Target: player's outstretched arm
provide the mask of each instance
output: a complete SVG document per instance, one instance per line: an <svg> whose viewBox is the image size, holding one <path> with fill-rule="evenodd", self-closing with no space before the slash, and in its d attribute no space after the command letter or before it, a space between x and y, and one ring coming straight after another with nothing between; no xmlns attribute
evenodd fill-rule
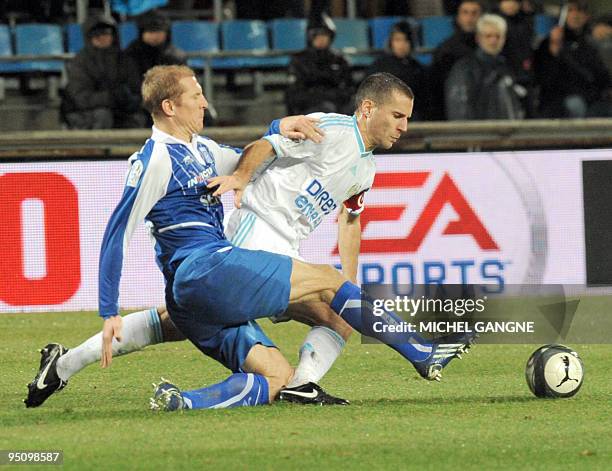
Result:
<svg viewBox="0 0 612 471"><path fill-rule="evenodd" d="M351 214L345 206L342 206L338 219L338 245L343 274L353 283L357 283L358 258L361 240L361 227L359 214Z"/></svg>
<svg viewBox="0 0 612 471"><path fill-rule="evenodd" d="M260 166L270 157L274 154L274 150L272 146L268 141L262 139L250 144L244 150L237 168L232 175L214 177L208 180L207 184L209 188L217 187L213 194L215 196L219 196L231 190L235 191L235 204L239 209L242 194L256 169Z"/></svg>

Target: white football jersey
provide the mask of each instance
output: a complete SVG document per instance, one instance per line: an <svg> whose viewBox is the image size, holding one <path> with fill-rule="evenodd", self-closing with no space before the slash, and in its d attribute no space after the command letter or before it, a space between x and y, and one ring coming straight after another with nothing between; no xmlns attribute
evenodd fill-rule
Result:
<svg viewBox="0 0 612 471"><path fill-rule="evenodd" d="M288 240L297 241L305 239L322 221L326 215L337 214L342 203L353 213L360 213L363 208L363 195L372 185L375 174L375 162L372 152L366 151L355 117L338 114L315 113L309 116L319 118L319 127L326 132L322 142L317 144L309 140L295 141L276 134L263 137L272 144L277 157L270 165L245 191L241 204L272 226Z"/></svg>

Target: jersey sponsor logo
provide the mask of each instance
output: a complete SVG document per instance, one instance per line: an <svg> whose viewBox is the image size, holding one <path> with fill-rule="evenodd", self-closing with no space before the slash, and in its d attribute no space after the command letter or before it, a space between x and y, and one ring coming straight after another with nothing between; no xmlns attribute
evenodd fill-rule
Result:
<svg viewBox="0 0 612 471"><path fill-rule="evenodd" d="M300 213L304 215L314 229L322 222L324 216L337 208L337 205L330 193L326 191L322 183L314 178L308 185L303 193L297 196L294 202Z"/></svg>
<svg viewBox="0 0 612 471"><path fill-rule="evenodd" d="M206 182L207 179L214 175L214 169L212 166L208 166L202 171L197 174L187 181L187 188L191 188L195 186Z"/></svg>
<svg viewBox="0 0 612 471"><path fill-rule="evenodd" d="M135 188L136 187L141 176L143 171L143 163L139 160L135 160L132 165L126 181L126 186Z"/></svg>

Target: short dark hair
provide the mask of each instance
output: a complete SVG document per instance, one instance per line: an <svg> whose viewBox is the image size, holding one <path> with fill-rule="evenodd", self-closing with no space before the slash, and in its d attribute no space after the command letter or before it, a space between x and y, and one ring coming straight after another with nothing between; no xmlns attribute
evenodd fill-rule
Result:
<svg viewBox="0 0 612 471"><path fill-rule="evenodd" d="M384 104L391 96L394 91L396 91L411 99L414 99L414 94L411 88L403 81L394 75L386 72L381 72L372 74L365 78L360 85L355 95L355 109L358 109L360 104L367 99L371 100L377 104Z"/></svg>

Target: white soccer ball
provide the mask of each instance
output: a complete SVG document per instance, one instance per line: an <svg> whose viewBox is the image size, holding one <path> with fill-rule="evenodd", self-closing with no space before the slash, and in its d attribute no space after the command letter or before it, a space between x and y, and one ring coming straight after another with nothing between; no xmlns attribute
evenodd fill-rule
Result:
<svg viewBox="0 0 612 471"><path fill-rule="evenodd" d="M533 394L539 397L555 398L570 397L576 394L582 386L584 374L584 366L578 354L569 347L556 344L541 346L531 355L527 363L525 372L528 385Z"/></svg>

